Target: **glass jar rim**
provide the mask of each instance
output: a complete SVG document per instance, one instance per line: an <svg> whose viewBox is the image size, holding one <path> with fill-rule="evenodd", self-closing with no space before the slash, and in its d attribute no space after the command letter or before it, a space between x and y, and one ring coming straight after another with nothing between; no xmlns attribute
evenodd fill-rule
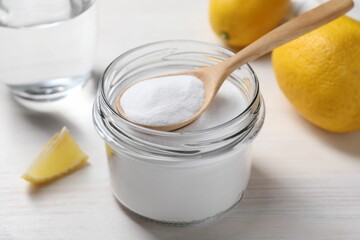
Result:
<svg viewBox="0 0 360 240"><path fill-rule="evenodd" d="M242 118L247 112L249 112L254 103L258 99L259 95L259 82L257 77L255 73L249 64L245 64L250 73L253 78L254 82L254 93L250 100L247 104L243 111L233 118L223 123L213 127L203 129L184 132L171 132L161 131L144 127L131 122L126 119L119 114L109 101L104 91L105 87L105 83L107 74L116 63L125 57L137 51L153 46L161 44L180 42L181 43L195 43L199 44L206 45L212 48L218 49L231 56L235 54L233 52L223 47L210 43L194 40L166 40L153 42L136 47L125 52L117 57L108 65L103 74L99 84L100 88L100 92L101 96L108 108L116 118L122 122L138 131L148 134L167 137L185 136L187 137L205 134L205 133L212 132L225 128L230 125Z"/></svg>

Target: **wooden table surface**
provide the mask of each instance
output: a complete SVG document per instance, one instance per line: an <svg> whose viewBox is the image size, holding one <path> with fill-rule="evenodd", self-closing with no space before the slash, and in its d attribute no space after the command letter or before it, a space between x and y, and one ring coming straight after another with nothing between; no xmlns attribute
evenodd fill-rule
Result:
<svg viewBox="0 0 360 240"><path fill-rule="evenodd" d="M118 204L111 193L104 146L102 141L95 131L92 122L91 112L96 90L96 82L90 82L74 103L50 112L36 112L25 108L13 101L5 86L0 85L0 147L0 239L13 240L38 239L70 240L87 239L126 240L149 239L248 239L334 239L360 239L360 132L349 134L335 134L324 131L310 124L298 115L279 90L272 69L269 55L251 63L261 82L261 91L265 99L267 113L264 126L254 145L252 174L244 199L229 212L216 221L187 227L174 227L153 223L129 213ZM129 49L149 42L168 39L191 39L219 43L210 28L207 14L208 0L158 0L154 1L146 0L100 0L100 13L99 45L95 71L98 77L113 58ZM90 165L64 178L40 188L35 188L20 178L25 169L52 135L64 125L68 127L79 144L90 157Z"/></svg>

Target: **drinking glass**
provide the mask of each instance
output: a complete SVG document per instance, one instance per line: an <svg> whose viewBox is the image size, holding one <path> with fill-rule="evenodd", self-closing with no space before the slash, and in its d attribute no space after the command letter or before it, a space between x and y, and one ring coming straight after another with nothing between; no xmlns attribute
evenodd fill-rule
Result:
<svg viewBox="0 0 360 240"><path fill-rule="evenodd" d="M62 99L81 88L91 76L96 48L97 34L97 8L95 0L0 0L0 81L6 84L15 98L21 101L34 102L50 102Z"/></svg>

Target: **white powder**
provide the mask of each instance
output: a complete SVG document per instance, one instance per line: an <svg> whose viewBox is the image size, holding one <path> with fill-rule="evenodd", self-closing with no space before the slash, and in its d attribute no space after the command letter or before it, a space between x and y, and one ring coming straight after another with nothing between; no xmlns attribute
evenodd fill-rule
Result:
<svg viewBox="0 0 360 240"><path fill-rule="evenodd" d="M206 156L202 165L198 163L199 159L190 160L186 158L180 158L173 159L183 164L179 165L171 165L151 163L146 163L128 155L123 151L114 151L109 154L109 167L113 190L114 194L124 206L141 215L158 221L175 222L186 222L199 221L215 215L227 210L239 200L245 190L250 175L251 159L251 145L248 141L229 151ZM183 132L198 130L214 127L233 119L245 109L247 101L238 87L229 81L225 81L212 103L199 119L178 131Z"/></svg>
<svg viewBox="0 0 360 240"><path fill-rule="evenodd" d="M242 196L247 185L250 174L251 160L250 155L251 151L251 147L245 143L246 146L239 147L233 150L222 154L206 157L207 163L196 165L197 161L193 163L187 159L177 159L177 160L186 162L179 167L156 164L148 164L130 157L122 151L113 152L109 157L109 168L113 192L123 205L135 212L141 215L158 221L175 222L186 222L199 221L215 215L227 210L237 202Z"/></svg>
<svg viewBox="0 0 360 240"><path fill-rule="evenodd" d="M184 132L193 131L211 128L225 123L239 115L243 111L244 111L247 105L247 101L244 96L240 92L238 87L234 86L234 84L229 81L225 81L217 94L207 109L197 120L185 127L176 131L180 132Z"/></svg>
<svg viewBox="0 0 360 240"><path fill-rule="evenodd" d="M128 118L137 123L150 126L164 126L177 124L189 119L198 112L204 101L204 87L202 81L194 76L188 75L181 75L177 76L172 76L156 78L151 79L138 82L125 91L120 100L121 107Z"/></svg>

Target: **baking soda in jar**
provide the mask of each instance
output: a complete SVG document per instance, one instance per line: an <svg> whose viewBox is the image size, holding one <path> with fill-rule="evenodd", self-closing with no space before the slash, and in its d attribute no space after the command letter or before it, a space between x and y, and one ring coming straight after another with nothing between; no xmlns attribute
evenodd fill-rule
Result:
<svg viewBox="0 0 360 240"><path fill-rule="evenodd" d="M201 42L181 40L172 40L153 43L138 47L122 55L112 62L105 72L100 82L93 112L94 126L106 144L107 154L112 190L117 200L127 209L146 218L164 223L179 224L188 224L197 223L217 218L230 209L243 197L250 176L253 141L260 132L265 116L265 106L259 88L259 83L255 73L248 64L234 71L224 83L213 101L202 115L195 121L183 128L172 132L167 132L146 128L128 121L117 112L118 96L131 86L141 86L141 92L135 91L125 98L122 107L134 110L131 102L136 97L146 102L143 107L149 106L161 99L153 95L157 92L165 95L165 102L172 91L165 93L158 89L169 90L164 83L155 88L155 77L162 75L185 71L215 64L234 54L229 51L215 45ZM182 95L193 103L187 103L198 107L199 99L187 96L188 92ZM154 94L148 94L145 90L144 84L150 84L145 89L152 89ZM200 93L202 88L193 87L190 83L190 89ZM168 121L173 119L169 116L160 119ZM160 101L156 106L168 107ZM180 108L176 107L174 115L179 114ZM141 116L135 120L150 120ZM183 83L184 91L190 91ZM173 99L182 99L180 94ZM139 107L136 101L135 110ZM142 111L134 112L141 115ZM185 78L178 81L190 80ZM160 117L151 114L151 117Z"/></svg>

